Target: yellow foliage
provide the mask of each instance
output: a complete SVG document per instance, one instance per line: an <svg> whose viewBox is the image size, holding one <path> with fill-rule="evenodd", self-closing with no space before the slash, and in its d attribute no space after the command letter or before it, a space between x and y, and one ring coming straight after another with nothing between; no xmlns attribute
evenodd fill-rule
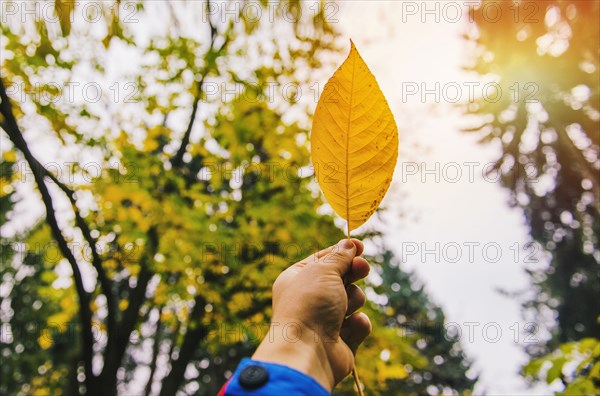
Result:
<svg viewBox="0 0 600 396"><path fill-rule="evenodd" d="M13 191L12 184L11 186L11 181L3 177L0 177L0 197L4 196Z"/></svg>
<svg viewBox="0 0 600 396"><path fill-rule="evenodd" d="M15 150L7 150L2 153L3 160L9 162L16 162L16 154Z"/></svg>
<svg viewBox="0 0 600 396"><path fill-rule="evenodd" d="M177 319L182 322L184 322L188 320L190 311L188 306L183 305L179 310L177 314Z"/></svg>
<svg viewBox="0 0 600 396"><path fill-rule="evenodd" d="M161 318L160 316L161 321L166 322L170 322L175 317L172 311L170 310L166 310L161 313Z"/></svg>
<svg viewBox="0 0 600 396"><path fill-rule="evenodd" d="M124 299L121 299L119 302L119 308L122 312L123 311L129 306L129 301Z"/></svg>
<svg viewBox="0 0 600 396"><path fill-rule="evenodd" d="M113 270L117 268L118 264L116 260L114 259L108 259L104 261L104 267L107 269Z"/></svg>
<svg viewBox="0 0 600 396"><path fill-rule="evenodd" d="M65 310L67 310L74 305L74 303L73 299L69 297L64 297L66 298L61 299L60 303L60 307Z"/></svg>
<svg viewBox="0 0 600 396"><path fill-rule="evenodd" d="M52 346L53 342L52 337L49 332L42 332L42 334L38 337L37 341L41 348L45 350Z"/></svg>
<svg viewBox="0 0 600 396"><path fill-rule="evenodd" d="M384 384L386 380L391 379L405 379L408 375L407 371L402 364L389 364L382 361L378 361L376 365L377 369L377 376L379 383Z"/></svg>
<svg viewBox="0 0 600 396"><path fill-rule="evenodd" d="M159 283L156 288L155 293L154 300L157 305L163 305L167 302L168 298L168 293L167 295L168 290L166 285L162 283Z"/></svg>
<svg viewBox="0 0 600 396"><path fill-rule="evenodd" d="M72 320L73 314L72 310L67 311L60 311L57 313L49 316L47 322L50 325L55 327L58 326L63 332L66 328L65 324ZM72 304L72 305L76 307L76 304Z"/></svg>
<svg viewBox="0 0 600 396"><path fill-rule="evenodd" d="M243 293L237 293L230 297L229 301L227 302L227 306L229 310L233 313L238 312L242 310L250 308L253 303L252 293L247 292Z"/></svg>

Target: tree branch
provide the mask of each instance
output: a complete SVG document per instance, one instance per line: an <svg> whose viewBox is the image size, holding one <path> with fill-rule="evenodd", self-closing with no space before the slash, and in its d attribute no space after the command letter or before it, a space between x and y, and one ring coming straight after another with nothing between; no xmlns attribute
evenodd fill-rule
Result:
<svg viewBox="0 0 600 396"><path fill-rule="evenodd" d="M162 323L161 316L163 311L163 307L161 306L158 311L158 319L156 323L156 330L154 340L152 355L152 360L150 366L150 372L148 380L145 387L144 395L149 396L151 391L152 386L157 365L157 358L159 353L160 347L160 340L162 333L161 331L162 327Z"/></svg>
<svg viewBox="0 0 600 396"><path fill-rule="evenodd" d="M102 260L98 252L96 239L92 237L91 232L89 227L81 215L76 203L74 191L61 181L38 161L35 157L32 156L28 162L34 173L41 172L42 176L48 178L63 191L68 198L75 216L76 225L81 230L83 238L89 245L92 255L92 259L91 263L97 273L101 289L106 298L107 304L107 345L106 350L110 349L113 344L112 341L114 333L116 330L116 318L117 306L112 284L106 273L102 264Z"/></svg>
<svg viewBox="0 0 600 396"><path fill-rule="evenodd" d="M177 344L177 340L181 326L181 322L177 321L174 331L172 332L171 343L168 353L169 360L172 360L173 353L175 348Z"/></svg>
<svg viewBox="0 0 600 396"><path fill-rule="evenodd" d="M133 288L129 289L128 305L118 325L119 330L115 340L115 345L109 350L107 350L105 363L101 375L103 381L109 382L116 386L116 375L126 350L131 334L138 322L140 309L146 300L145 295L148 284L154 274L143 261L140 265L141 269L137 277L137 285ZM148 257L153 257L158 245L158 236L155 228L151 227L148 232L149 242L149 248Z"/></svg>
<svg viewBox="0 0 600 396"><path fill-rule="evenodd" d="M171 163L174 168L180 167L183 163L183 158L187 150L187 146L189 143L193 126L195 119L201 95L202 95L202 87L204 80L203 76L201 80L198 84L198 93L193 102L192 111L189 122L183 137L179 148L172 160Z"/></svg>
<svg viewBox="0 0 600 396"><path fill-rule="evenodd" d="M193 102L191 115L185 132L178 150L172 159L171 163L174 168L180 167L183 163L183 157L186 153L189 142L200 100L203 93L203 85L206 77L210 72L214 66L214 61L210 61L203 69L200 73L201 75L200 81L197 84L197 92ZM210 46L207 53L216 52L218 53L225 49L229 42L229 35L226 35L224 42L219 48L215 50L214 45L217 37L218 31L209 16L208 21L210 28ZM210 15L210 0L205 3L207 15Z"/></svg>
<svg viewBox="0 0 600 396"><path fill-rule="evenodd" d="M79 314L82 330L82 354L86 379L85 383L88 390L95 389L95 377L92 370L93 350L93 336L91 327L92 313L90 306L90 297L83 285L82 276L75 257L59 227L55 214L52 198L44 180L48 172L37 160L33 155L24 139L13 113L12 106L6 92L3 80L0 77L0 113L4 116L0 125L5 131L16 148L21 151L32 172L46 210L46 221L49 226L62 254L68 261L72 269L74 282L80 305Z"/></svg>
<svg viewBox="0 0 600 396"><path fill-rule="evenodd" d="M45 172L45 176L49 178L63 191L70 201L75 216L76 224L81 231L84 238L90 247L92 255L92 265L97 272L101 288L103 293L106 297L107 301L107 332L108 336L107 345L107 349L111 346L114 333L116 330L116 318L117 306L112 284L107 275L102 264L102 260L97 250L97 243L96 239L92 237L90 228L82 217L76 203L74 195L74 191L63 183L44 167L38 163L39 168Z"/></svg>
<svg viewBox="0 0 600 396"><path fill-rule="evenodd" d="M179 353L177 360L172 360L170 373L162 380L162 387L160 392L160 396L170 396L176 394L179 387L183 382L185 371L189 362L191 361L200 343L208 334L208 328L202 324L201 320L206 303L205 299L198 295L195 299L195 304L190 316L187 328Z"/></svg>

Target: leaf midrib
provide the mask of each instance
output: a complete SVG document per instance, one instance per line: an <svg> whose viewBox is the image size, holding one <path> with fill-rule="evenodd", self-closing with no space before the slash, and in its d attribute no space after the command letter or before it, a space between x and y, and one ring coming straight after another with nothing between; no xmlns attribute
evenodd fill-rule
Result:
<svg viewBox="0 0 600 396"><path fill-rule="evenodd" d="M355 68L356 62L356 56L353 52L352 61L352 74L350 90L349 106L347 127L346 142L346 159L345 163L346 171L346 208L347 230L347 235L350 239L350 214L349 191L349 168L350 136L350 130L353 99L354 87Z"/></svg>

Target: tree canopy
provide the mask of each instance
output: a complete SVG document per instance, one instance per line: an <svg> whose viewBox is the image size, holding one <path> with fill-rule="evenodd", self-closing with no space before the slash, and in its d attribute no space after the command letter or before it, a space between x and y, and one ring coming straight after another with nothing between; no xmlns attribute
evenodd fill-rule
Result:
<svg viewBox="0 0 600 396"><path fill-rule="evenodd" d="M474 26L467 36L475 45L467 69L495 79L501 92L492 99L483 98L468 105L467 112L477 116L481 123L470 130L481 135L481 141L499 147L501 152L494 170L500 173L502 183L511 193L510 204L524 211L533 241L550 255L549 266L536 265L528 269L534 288L526 295L525 315L550 329L552 333L544 343L528 345L528 352L536 357L524 371L529 377L537 378L544 362L549 361L552 368L545 377L549 384L558 379L566 386L566 393L597 393L600 388L600 365L596 363L599 351L597 338L600 333L600 251L598 240L600 233L600 87L598 75L600 64L600 51L598 46L600 3L596 1L555 1L495 2L494 6L500 10L492 22L485 11L486 3L473 11ZM577 369L568 373L562 369L566 362L577 362ZM538 358L546 353L548 358Z"/></svg>

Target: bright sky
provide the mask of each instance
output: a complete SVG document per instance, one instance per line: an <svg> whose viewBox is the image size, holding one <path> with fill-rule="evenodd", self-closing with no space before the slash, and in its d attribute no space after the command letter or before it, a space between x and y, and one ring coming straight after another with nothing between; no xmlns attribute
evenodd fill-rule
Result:
<svg viewBox="0 0 600 396"><path fill-rule="evenodd" d="M460 99L469 100L469 83L477 83L478 79L460 70L468 51L461 35L468 23L468 16L458 17L455 11L462 2L438 2L437 11L434 2L352 1L343 3L335 15L345 33L352 38L386 95L400 130L400 158L395 174L394 189L384 202L395 215L387 215L388 243L405 262L404 268L416 271L434 301L442 306L447 316L448 326L460 325L462 333L461 342L468 355L474 360L475 371L480 377L476 389L476 394L549 394L542 386L530 390L518 373L520 366L528 360L523 348L526 322L521 316L519 302L499 293L498 289L513 291L527 290L529 281L524 271L524 262L534 248L523 249L528 237L522 213L507 206L508 194L493 177L483 178L485 166L496 158L495 147L476 145L476 137L459 131L465 122L451 102L460 94ZM432 13L426 14L423 9L425 2ZM430 91L422 100L424 88ZM415 166L424 163L419 172Z"/></svg>

